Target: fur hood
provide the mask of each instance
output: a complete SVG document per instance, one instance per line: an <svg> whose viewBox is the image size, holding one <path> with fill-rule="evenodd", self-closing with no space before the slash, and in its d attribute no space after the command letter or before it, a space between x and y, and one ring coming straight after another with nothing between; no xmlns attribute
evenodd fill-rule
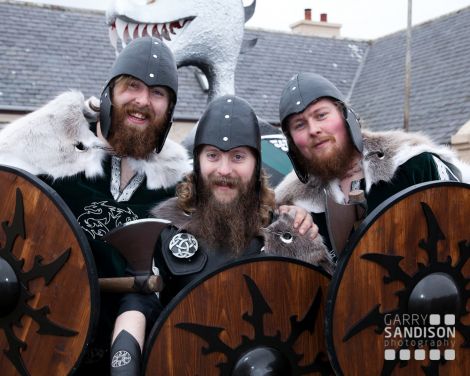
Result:
<svg viewBox="0 0 470 376"><path fill-rule="evenodd" d="M324 244L322 236L320 234L312 241L307 234L303 235L298 234L293 226L295 213L289 212L281 215L266 228L261 228L261 233L264 240L264 245L263 250L266 254L277 255L299 259L315 265L322 266L332 276L335 267L327 247ZM176 227L180 229L186 227L191 219L191 215L186 213L177 206L177 198L172 198L160 203L151 210L151 215L159 219L163 219L169 221ZM285 232L293 235L291 244L281 241L279 235Z"/></svg>
<svg viewBox="0 0 470 376"><path fill-rule="evenodd" d="M99 139L90 129L90 122L96 121L98 114L90 109L90 102L96 98L85 101L82 93L77 91L70 91L61 94L43 107L7 125L0 133L0 164L7 165L23 169L35 175L44 174L56 179L69 176L84 172L87 178L92 178L103 174L102 163L107 154L108 144ZM148 189L166 188L172 186L178 182L185 173L191 169L186 149L168 138L160 154L154 154L148 161L136 160L131 160L131 166L137 171L146 173L147 185Z"/></svg>
<svg viewBox="0 0 470 376"><path fill-rule="evenodd" d="M424 152L430 152L440 156L443 160L454 164L462 173L462 180L470 183L470 166L459 160L450 148L433 143L427 136L419 133L407 133L399 131L372 132L363 130L363 137L364 147L362 160L366 185L366 191L369 191L372 185L380 181L390 182L398 167L410 159ZM298 179L294 171L291 171L275 189L276 199L279 203L291 203L305 208L310 211L318 213L326 210L322 192L325 190L338 201L342 203L343 195L339 187L339 181L335 179L327 184L323 184L315 177L311 177L306 184L302 184Z"/></svg>

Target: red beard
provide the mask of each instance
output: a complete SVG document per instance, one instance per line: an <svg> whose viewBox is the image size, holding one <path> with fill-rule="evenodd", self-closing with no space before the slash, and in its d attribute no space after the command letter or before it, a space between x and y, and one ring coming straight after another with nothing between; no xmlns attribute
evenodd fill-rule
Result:
<svg viewBox="0 0 470 376"><path fill-rule="evenodd" d="M331 149L327 155L317 155L313 152L311 157L307 159L300 153L296 147L292 148L292 151L296 158L299 162L303 170L307 171L310 175L315 176L326 182L336 178L341 179L350 167L354 157L355 149L350 139L348 141L345 148L341 149L337 146L335 138L331 135L329 139L333 144ZM313 150L313 145L311 145L311 146Z"/></svg>
<svg viewBox="0 0 470 376"><path fill-rule="evenodd" d="M108 141L117 155L124 157L131 157L137 159L148 159L156 147L159 140L162 136L167 120L167 116L158 118L149 106L139 107L132 103L128 103L120 107L116 106L113 107L111 126L108 138ZM137 127L133 127L126 124L127 117L135 111L145 116L146 119L150 119L149 124L141 129Z"/></svg>

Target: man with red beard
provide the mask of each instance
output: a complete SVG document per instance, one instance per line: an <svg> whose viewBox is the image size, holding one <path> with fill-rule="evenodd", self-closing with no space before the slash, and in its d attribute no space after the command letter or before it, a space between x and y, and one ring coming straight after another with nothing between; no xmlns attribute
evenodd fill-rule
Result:
<svg viewBox="0 0 470 376"><path fill-rule="evenodd" d="M464 166L449 149L435 144L424 136L400 131L376 132L361 130L358 117L347 104L341 92L329 81L323 77L312 73L298 73L288 82L282 93L280 103L280 118L283 131L287 139L289 148L288 154L296 171L286 176L276 189L276 200L281 203L297 204L310 211L328 248L332 249L326 225L325 210L325 192L339 204L348 204L351 191L364 191L366 201L361 204L367 207L368 214L381 203L394 194L415 184L435 180L461 180L461 172L459 168Z"/></svg>
<svg viewBox="0 0 470 376"><path fill-rule="evenodd" d="M175 185L190 168L186 151L178 144L166 138L171 126L173 111L176 103L178 83L177 70L173 55L167 46L157 38L146 37L134 40L117 57L102 93L99 108L99 120L96 125L97 136L109 144L110 154L104 161L104 175L100 178L89 180L80 175L73 179L55 181L50 183L66 201L75 213L91 244L100 277L112 277L122 275L126 264L110 245L102 241L101 237L111 230L129 221L149 217L150 208L160 201L173 196ZM110 336L120 295L101 293L101 311L97 337L82 365L81 374L92 370L101 374L108 374Z"/></svg>
<svg viewBox="0 0 470 376"><path fill-rule="evenodd" d="M163 307L187 284L236 259L260 255L264 244L261 228L270 224L275 207L274 192L269 188L267 178L261 168L261 141L257 117L249 104L241 98L234 96L222 96L211 102L198 123L193 151L194 163L193 170L177 188L177 197L163 203L152 212L155 217L171 220L172 224L163 230L158 241L154 255L154 263L164 281L164 288L159 297L152 295L129 294L124 298L113 334L111 375L138 375L140 371L140 357L146 332L158 316ZM307 212L297 207L292 233L308 234L312 240L316 238L317 230ZM118 362L123 352L129 353L130 362Z"/></svg>
<svg viewBox="0 0 470 376"><path fill-rule="evenodd" d="M109 231L130 221L149 217L151 208L157 203L174 195L174 187L191 168L189 158L185 149L175 142L166 139L172 123L173 112L177 99L178 81L176 64L171 50L158 38L144 37L130 42L116 59L101 94L99 103L88 102L85 107L83 95L77 92L63 93L53 101L16 124L11 124L9 131L13 132L17 139L33 139L25 146L38 145L35 151L17 156L16 161L28 161L29 154L34 154L38 157L30 163L17 164L17 166L36 174L54 188L73 212L88 239L96 265L98 277L116 277L125 274L126 263L118 251L102 239ZM119 294L101 293L98 330L76 374L109 374L109 350L112 329L116 316L120 298ZM0 163L15 165L1 159Z"/></svg>

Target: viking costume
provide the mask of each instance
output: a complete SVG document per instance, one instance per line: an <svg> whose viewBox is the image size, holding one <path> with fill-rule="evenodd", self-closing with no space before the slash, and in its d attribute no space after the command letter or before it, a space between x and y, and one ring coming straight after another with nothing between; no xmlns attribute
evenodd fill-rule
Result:
<svg viewBox="0 0 470 376"><path fill-rule="evenodd" d="M54 188L71 209L90 242L99 277L113 277L123 275L126 267L125 261L115 249L100 238L111 230L133 220L149 217L151 208L161 200L173 196L175 185L191 167L185 148L170 140L165 140L172 123L173 103L166 125L153 153L146 160L128 159L131 166L136 173L125 188L120 192L121 158L111 154L113 150L96 135L97 113L92 110L92 100L85 101L80 92L68 92L60 95L42 108L10 124L0 134L0 163L20 168L38 176ZM175 102L177 95L177 69L172 53L164 43L156 38L139 38L127 46L116 59L102 92L99 107L100 130L105 139L109 136L112 114L111 91L114 79L124 75L135 77L149 86L165 86L171 91ZM95 348L91 346L90 356L103 359L110 342L110 334L116 313L118 297L102 293L100 323ZM99 372L107 372L108 364L106 360L105 368Z"/></svg>
<svg viewBox="0 0 470 376"><path fill-rule="evenodd" d="M346 103L343 96L331 82L316 74L302 73L294 76L285 87L280 100L280 116L282 128L288 142L289 150L288 154L294 167L294 171L287 175L276 189L276 200L280 203L289 203L303 207L311 212L315 222L319 227L320 233L324 236L327 248L332 249L326 225L325 210L326 195L332 197L337 203L344 204L349 202L340 187L338 178L325 182L314 174L306 170L297 158L299 152L289 133L287 121L290 115L301 113L312 103L322 98L328 98L338 103L343 112L346 127L354 147L362 156L361 162L364 178L359 181L353 181L353 189L364 191L366 202L365 206L368 214L389 197L408 187L419 183L436 180L463 181L470 181L470 168L456 158L450 149L435 144L428 138L420 134L397 131L379 132L361 131L358 117Z"/></svg>
<svg viewBox="0 0 470 376"><path fill-rule="evenodd" d="M172 198L156 206L152 211L152 216L169 220L172 224L163 230L157 243L154 256L154 263L165 282L165 289L159 294L162 302L165 306L173 296L187 284L216 269L233 258L228 249L210 249L186 230L191 220L191 215L182 211L178 206L176 198ZM256 191L260 192L260 147L260 133L257 118L251 106L243 99L233 96L223 96L211 102L199 122L193 152L195 177L200 177L199 154L203 145L212 145L223 151L227 151L237 147L244 146L250 147L256 155L257 162L256 169ZM242 257L258 255L263 245L262 234L252 239L247 248L242 253ZM131 294L124 301L120 312L136 309L136 299L141 301L149 298ZM137 303L137 309L141 309L149 322L155 321L156 315L155 306ZM223 120L225 124L221 126Z"/></svg>

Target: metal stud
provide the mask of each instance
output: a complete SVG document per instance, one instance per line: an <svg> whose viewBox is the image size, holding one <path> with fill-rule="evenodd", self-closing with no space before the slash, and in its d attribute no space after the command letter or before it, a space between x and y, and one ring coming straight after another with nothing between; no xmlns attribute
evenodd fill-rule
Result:
<svg viewBox="0 0 470 376"><path fill-rule="evenodd" d="M224 142L228 141L228 137L224 136L226 137L223 137L223 141L226 141Z"/></svg>
<svg viewBox="0 0 470 376"><path fill-rule="evenodd" d="M105 93L104 96L107 97L108 95L108 93Z"/></svg>
<svg viewBox="0 0 470 376"><path fill-rule="evenodd" d="M291 90L293 91L296 90L296 86L293 86Z"/></svg>
<svg viewBox="0 0 470 376"><path fill-rule="evenodd" d="M230 117L230 115L226 114L225 117L227 119L231 118Z"/></svg>
<svg viewBox="0 0 470 376"><path fill-rule="evenodd" d="M232 102L232 99L227 99L227 102L230 103Z"/></svg>
<svg viewBox="0 0 470 376"><path fill-rule="evenodd" d="M150 73L149 76L153 78L155 75L152 73Z"/></svg>
<svg viewBox="0 0 470 376"><path fill-rule="evenodd" d="M300 105L300 103L302 102L298 101L297 100L296 105Z"/></svg>
<svg viewBox="0 0 470 376"><path fill-rule="evenodd" d="M157 55L155 54L152 56L156 59L157 59Z"/></svg>

